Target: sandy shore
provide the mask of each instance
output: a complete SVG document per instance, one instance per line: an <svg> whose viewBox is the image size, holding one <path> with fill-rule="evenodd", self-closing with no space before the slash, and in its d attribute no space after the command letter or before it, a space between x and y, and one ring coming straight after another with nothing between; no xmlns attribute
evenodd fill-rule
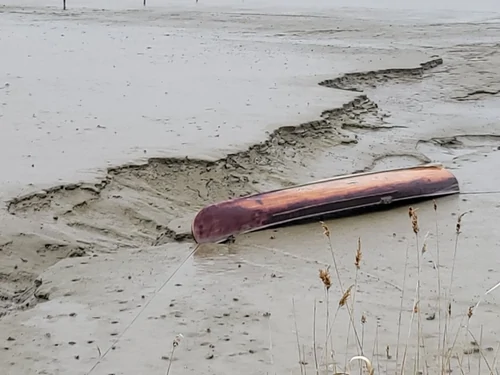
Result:
<svg viewBox="0 0 500 375"><path fill-rule="evenodd" d="M194 213L209 202L346 173L438 162L454 171L464 194L439 200L437 214L430 202L419 204L420 234L418 249L405 208L328 222L343 284L335 281L329 295L333 315L344 287L355 283L355 317L366 355L375 363L377 373L393 371L408 335L416 281L416 253L427 240L422 269L423 348L426 367L435 369L445 302L437 299L436 255L439 243L441 272L446 287L455 260L452 331L456 333L469 307L500 279L497 235L491 220L498 214L499 175L494 172L500 160L500 91L499 14L463 13L383 11L312 9L309 15L282 15L256 6L252 12L224 8L222 2L216 8L175 5L175 10L163 8L96 10L75 7L64 13L55 8L1 6L0 49L9 52L0 82L0 155L2 174L0 196L6 203L0 217L0 365L10 374L164 374L170 362L172 342L178 333L184 336L173 357L171 373L300 373L295 324L308 373L314 372L314 345L321 353L325 339L325 295L317 271L333 261L320 224L301 225L239 236L234 243L202 247L191 257L194 245L187 228ZM499 340L496 323L500 311L498 292L487 295L469 323L470 331L478 337L482 327L483 370L492 363ZM347 340L349 317L344 308L335 320L332 345L339 365L359 351L352 330ZM481 356L463 329L453 348L453 371L476 372ZM466 212L457 254L454 258L456 217ZM357 276L353 264L358 237L362 240L363 264ZM408 369L412 368L417 345L415 332L409 342ZM404 290L401 332L397 325ZM325 354L318 360L325 368Z"/></svg>

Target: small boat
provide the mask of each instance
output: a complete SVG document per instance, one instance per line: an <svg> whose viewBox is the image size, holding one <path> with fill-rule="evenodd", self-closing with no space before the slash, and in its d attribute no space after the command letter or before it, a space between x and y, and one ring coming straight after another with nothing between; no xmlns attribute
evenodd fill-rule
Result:
<svg viewBox="0 0 500 375"><path fill-rule="evenodd" d="M365 212L371 209L382 208L414 200L444 196L459 193L459 184L454 175L439 164L429 164L413 167L354 174L330 178L282 189L241 197L209 205L201 209L194 218L191 229L193 237L197 243L218 243L223 242L236 235L319 217L325 218L335 214L348 215L357 212Z"/></svg>

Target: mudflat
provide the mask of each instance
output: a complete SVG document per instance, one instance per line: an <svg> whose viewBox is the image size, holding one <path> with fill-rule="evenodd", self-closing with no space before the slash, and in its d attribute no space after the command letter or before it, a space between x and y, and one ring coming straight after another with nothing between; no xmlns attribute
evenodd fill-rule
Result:
<svg viewBox="0 0 500 375"><path fill-rule="evenodd" d="M0 165L2 172L0 195L5 203L0 215L0 364L7 374L72 374L203 373L292 373L340 371L352 356L362 354L371 360L377 373L394 371L404 363L407 371L435 372L440 369L443 332L448 332L446 358L454 372L491 371L498 352L498 290L484 294L500 280L497 232L493 222L499 211L500 90L499 18L497 13L378 10L345 8L277 13L269 9L185 5L103 9L75 6L63 12L54 5L0 6L3 74L0 80ZM319 222L240 235L232 243L195 247L189 228L193 216L201 207L221 200L349 173L415 165L440 162L458 177L462 194L415 205L419 221L416 235L406 207L326 222L329 236ZM318 272L330 265L331 285L326 292ZM362 256L359 270L354 265L358 246ZM347 305L337 306L351 285Z"/></svg>

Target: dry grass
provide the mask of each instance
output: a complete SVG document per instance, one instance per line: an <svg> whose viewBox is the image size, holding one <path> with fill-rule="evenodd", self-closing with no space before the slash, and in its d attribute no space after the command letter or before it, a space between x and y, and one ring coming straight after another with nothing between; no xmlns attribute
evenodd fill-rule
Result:
<svg viewBox="0 0 500 375"><path fill-rule="evenodd" d="M325 325L324 340L316 333L317 317L316 300L314 306L313 341L314 365L316 375L323 374L351 374L353 362L360 361L359 374L390 373L403 375L407 373L420 375L460 373L463 375L471 373L470 354L478 354L477 364L478 374L486 373L499 375L496 367L500 344L495 352L493 358L488 359L482 346L483 338L482 325L478 341L470 328L470 322L484 297L500 286L500 283L491 288L474 304L465 311L459 311L456 316L452 309L454 304L453 297L455 263L459 250L459 242L465 213L458 216L455 227L455 235L450 281L444 291L441 274L441 252L439 236L438 207L434 200L433 205L435 216L435 245L428 245L429 232L422 237L417 209L409 207L408 214L409 218L408 229L414 236L414 244L408 245L403 275L398 319L395 323L398 328L397 344L395 350L396 360L391 362L392 357L390 345L384 346L387 363L384 370L379 363L376 371L373 362L375 356L380 356L377 325L372 354L367 349L365 339L365 331L368 319L364 313L358 313L355 308L356 291L358 290L359 274L363 266L362 240L358 237L357 246L353 255L354 284L344 287L333 247L330 228L322 221L321 224L333 262L319 271L319 278L324 287L325 299ZM422 316L421 306L431 301L422 301L421 285L423 256L432 257L434 249L436 258L430 261L436 271L436 281L435 309L439 321L437 347L426 345L423 329L425 322ZM340 345L331 334L341 308L345 309L349 316L347 337L345 345L345 358L339 358L334 346ZM405 295L411 247L415 252L416 285L410 302L405 299ZM302 374L306 374L304 350L297 335L297 342ZM408 319L409 327L406 337L401 338L401 327L404 319ZM337 297L333 297L332 278L336 278L340 291ZM352 352L350 340L355 339L357 352ZM333 312L330 302L337 299L338 303ZM467 342L474 346L469 350L463 349ZM460 320L458 326L452 328L452 321ZM444 313L444 328L441 321ZM460 337L464 340L459 345Z"/></svg>

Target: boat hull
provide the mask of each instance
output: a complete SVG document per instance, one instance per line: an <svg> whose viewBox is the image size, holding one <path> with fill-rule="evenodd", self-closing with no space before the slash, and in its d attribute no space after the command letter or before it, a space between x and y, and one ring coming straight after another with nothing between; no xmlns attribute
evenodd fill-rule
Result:
<svg viewBox="0 0 500 375"><path fill-rule="evenodd" d="M410 168L355 174L316 181L306 184L229 200L209 205L198 212L192 224L192 235L197 243L217 243L222 242L233 236L274 226L340 213L347 215L352 212L360 212L382 206L386 206L417 199L432 198L459 193L459 183L452 173L439 165L425 165Z"/></svg>

